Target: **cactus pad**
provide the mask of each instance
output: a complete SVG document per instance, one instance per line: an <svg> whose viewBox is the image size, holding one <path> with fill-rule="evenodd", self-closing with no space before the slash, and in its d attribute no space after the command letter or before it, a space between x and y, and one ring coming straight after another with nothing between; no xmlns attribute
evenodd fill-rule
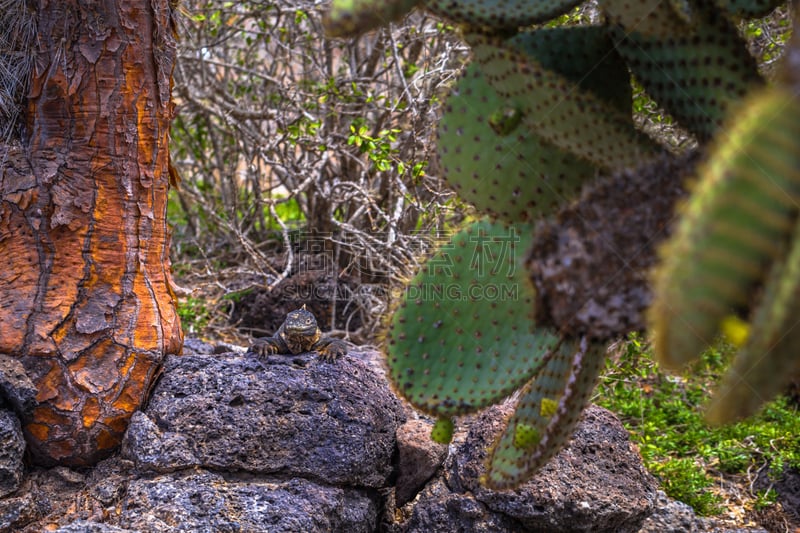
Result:
<svg viewBox="0 0 800 533"><path fill-rule="evenodd" d="M418 409L441 418L471 413L497 402L530 380L543 357L559 342L556 334L533 327L534 290L520 262L531 236L501 224L479 221L454 235L450 241L431 257L418 275L410 282L403 300L392 316L387 339L389 377L396 390Z"/></svg>
<svg viewBox="0 0 800 533"><path fill-rule="evenodd" d="M703 141L710 139L724 120L732 105L754 88L762 84L755 60L751 57L735 26L721 13L706 6L696 10L697 21L689 33L683 32L667 38L655 37L619 26L612 26L610 30L619 52L628 63L633 74L642 84L649 95L655 100L683 126ZM664 21L669 27L672 22Z"/></svg>
<svg viewBox="0 0 800 533"><path fill-rule="evenodd" d="M517 34L505 42L508 46L536 60L544 68L560 74L584 90L592 93L627 115L632 112L632 92L629 73L626 64L617 52L605 28L600 26L575 26L569 27L538 29Z"/></svg>
<svg viewBox="0 0 800 533"><path fill-rule="evenodd" d="M477 33L471 33L464 36L472 47L474 60L479 63L486 79L499 94L522 112L524 125L541 137L556 146L579 156L596 165L610 169L633 167L659 152L657 146L646 136L634 128L630 113L623 112L592 92L585 90L565 76L545 67L535 58L516 48L514 43Z"/></svg>
<svg viewBox="0 0 800 533"><path fill-rule="evenodd" d="M758 18L766 16L777 7L787 3L783 0L715 0L715 4L722 9L728 14L736 17L749 18Z"/></svg>
<svg viewBox="0 0 800 533"><path fill-rule="evenodd" d="M520 125L521 114L513 108L504 112L505 100L500 98L484 79L478 65L472 63L449 95L445 107L446 111L439 124L439 138L437 146L445 178L463 199L473 203L478 210L510 222L526 222L555 211L559 206L576 195L584 183L595 176L596 171L592 165L544 141Z"/></svg>
<svg viewBox="0 0 800 533"><path fill-rule="evenodd" d="M577 342L565 342L552 355L543 368L525 388L505 431L500 435L489 455L486 474L481 481L491 489L507 489L515 487L531 478L539 468L567 444L586 404L593 391L600 373L605 363L605 347L598 345L588 345L584 339L579 346Z"/></svg>
<svg viewBox="0 0 800 533"><path fill-rule="evenodd" d="M774 264L765 284L763 297L756 310L748 339L735 357L733 363L726 373L720 388L715 394L707 415L709 421L716 424L726 423L754 414L761 405L785 390L793 378L800 370L800 358L797 353L800 342L800 269L800 223L794 229L793 242L785 261L780 261Z"/></svg>
<svg viewBox="0 0 800 533"><path fill-rule="evenodd" d="M640 35L662 40L688 34L692 28L695 16L695 10L690 0L644 0L633 2L626 0L603 0L601 7L610 24L621 27L627 32L635 32Z"/></svg>
<svg viewBox="0 0 800 533"><path fill-rule="evenodd" d="M426 7L431 11L456 23L463 23L476 26L486 26L498 31L513 30L523 26L529 26L533 24L539 24L566 13L571 9L581 3L580 0L433 0L426 0Z"/></svg>
<svg viewBox="0 0 800 533"><path fill-rule="evenodd" d="M800 136L800 101L790 92L776 88L750 97L725 136L711 153L709 161L700 172L700 181L684 209L677 230L662 250L662 264L654 280L654 300L649 313L658 358L666 367L677 368L698 356L717 334L722 320L734 309L747 308L754 288L765 276L770 263L781 256L792 231L800 202L800 153L796 141Z"/></svg>
<svg viewBox="0 0 800 533"><path fill-rule="evenodd" d="M323 18L323 24L326 34L331 37L352 37L388 24L393 21L397 20L411 11L421 0L392 0L388 1L368 0L333 0L330 9Z"/></svg>

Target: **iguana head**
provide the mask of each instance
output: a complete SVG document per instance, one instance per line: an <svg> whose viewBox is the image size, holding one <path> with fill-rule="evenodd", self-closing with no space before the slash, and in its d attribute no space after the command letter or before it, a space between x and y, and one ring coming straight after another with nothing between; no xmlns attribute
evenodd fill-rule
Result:
<svg viewBox="0 0 800 533"><path fill-rule="evenodd" d="M303 305L303 307L287 314L284 325L284 331L288 334L293 336L300 335L306 335L310 336L315 334L318 330L317 322L313 314Z"/></svg>

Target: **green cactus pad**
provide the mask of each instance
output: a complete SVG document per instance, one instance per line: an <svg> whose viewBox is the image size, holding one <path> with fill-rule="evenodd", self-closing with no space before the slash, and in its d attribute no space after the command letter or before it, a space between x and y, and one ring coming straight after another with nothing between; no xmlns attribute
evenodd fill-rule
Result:
<svg viewBox="0 0 800 533"><path fill-rule="evenodd" d="M644 0L637 2L631 2L627 0L603 0L601 7L610 24L621 27L627 32L635 32L640 35L661 39L674 38L678 36L688 34L694 25L695 11L694 7L689 0Z"/></svg>
<svg viewBox="0 0 800 533"><path fill-rule="evenodd" d="M776 88L751 96L716 147L711 151L709 160L700 171L700 181L685 207L675 233L661 250L662 261L654 281L654 300L648 315L655 338L655 350L662 364L669 368L677 369L698 356L713 340L719 330L722 319L736 309L746 308L756 286L765 276L771 262L780 257L791 234L800 203L800 152L796 141L800 136L800 101L789 91Z"/></svg>
<svg viewBox="0 0 800 533"><path fill-rule="evenodd" d="M550 423L554 413L542 413L543 401L562 395L569 378L572 359L576 346L574 342L564 342L557 350L550 354L544 366L536 376L523 389L514 414L511 418L504 438L507 443L512 436L511 442L518 453L512 454L515 464L521 456L533 452L539 444ZM536 435L535 442L529 442L520 438L526 435ZM499 457L501 468L508 468L504 463L504 457Z"/></svg>
<svg viewBox="0 0 800 533"><path fill-rule="evenodd" d="M388 1L368 0L333 0L330 9L323 18L323 26L327 35L331 37L354 37L362 33L387 25L391 22L399 19L415 8L423 0L392 0Z"/></svg>
<svg viewBox="0 0 800 533"><path fill-rule="evenodd" d="M452 237L450 241L431 257L421 271L410 283L400 305L391 318L387 341L389 378L397 391L418 409L441 418L471 413L501 400L529 380L542 358L559 341L556 334L533 327L534 289L521 262L530 241L530 227L523 230L484 220L474 223Z"/></svg>
<svg viewBox="0 0 800 533"><path fill-rule="evenodd" d="M477 64L471 64L451 92L445 105L445 113L440 121L437 147L445 178L463 199L472 203L480 211L509 222L527 222L554 212L558 207L577 195L583 184L594 177L596 172L592 165L542 140L520 125L521 114L514 115L514 109L504 113L505 100L500 98L484 79Z"/></svg>
<svg viewBox="0 0 800 533"><path fill-rule="evenodd" d="M439 418L435 422L431 432L431 440L440 444L449 444L452 439L454 431L454 424L451 418Z"/></svg>
<svg viewBox="0 0 800 533"><path fill-rule="evenodd" d="M735 357L733 363L726 373L719 390L715 393L707 414L708 421L715 424L723 424L752 415L765 403L787 389L791 381L800 371L800 358L797 353L800 342L800 268L800 223L795 226L792 244L785 261L780 261L774 264L765 284L763 297L755 312L748 340Z"/></svg>
<svg viewBox="0 0 800 533"><path fill-rule="evenodd" d="M786 4L785 0L715 0L716 5L730 15L743 18L758 18L766 16L777 7Z"/></svg>
<svg viewBox="0 0 800 533"><path fill-rule="evenodd" d="M689 33L675 34L667 38L650 36L618 26L611 26L610 31L618 50L649 95L681 124L701 141L711 139L735 104L751 90L763 84L755 61L749 54L745 44L734 25L718 11L705 7L696 9L697 22Z"/></svg>
<svg viewBox="0 0 800 533"><path fill-rule="evenodd" d="M531 382L526 385L505 431L499 436L487 460L487 470L481 481L488 487L496 490L513 489L531 478L547 461L567 444L585 406L593 391L600 373L605 363L605 347L598 345L587 346L585 341L578 343L565 341L553 354L543 368ZM552 410L550 405L554 398L559 398L557 408ZM536 435L536 440L527 439L525 435Z"/></svg>
<svg viewBox="0 0 800 533"><path fill-rule="evenodd" d="M544 68L560 74L586 91L590 92L609 103L625 114L630 116L632 109L632 92L628 67L616 50L604 26L578 26L577 27L547 28L520 33L505 41L508 46L536 60Z"/></svg>
<svg viewBox="0 0 800 533"><path fill-rule="evenodd" d="M474 60L480 64L483 74L498 94L522 112L524 125L543 139L596 165L609 169L633 167L661 151L648 137L634 128L630 114L622 111L592 92L583 89L565 76L545 67L536 59L516 48L513 42L508 42L482 34L472 33L464 36L472 47Z"/></svg>
<svg viewBox="0 0 800 533"><path fill-rule="evenodd" d="M496 31L512 30L525 26L542 23L566 13L582 2L578 0L427 0L425 4L428 10L453 22L477 26L484 26Z"/></svg>

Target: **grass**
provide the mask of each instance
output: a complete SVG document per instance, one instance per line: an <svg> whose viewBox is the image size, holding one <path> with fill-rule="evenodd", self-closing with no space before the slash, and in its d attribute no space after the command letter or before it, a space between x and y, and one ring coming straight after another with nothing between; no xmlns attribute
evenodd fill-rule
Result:
<svg viewBox="0 0 800 533"><path fill-rule="evenodd" d="M698 515L716 515L724 511L724 499L716 488L731 480L748 481L761 469L768 469L768 476L778 476L785 466L800 468L800 420L796 406L782 397L768 404L757 416L738 423L720 427L711 427L705 424L702 409L736 349L722 342L706 351L697 362L682 376L669 375L660 369L648 344L641 337L633 335L621 346L617 357L610 361L598 390L597 403L617 413L639 447L646 467L658 478L664 491L671 497L692 506ZM775 491L750 493L750 508L760 510L775 505Z"/></svg>

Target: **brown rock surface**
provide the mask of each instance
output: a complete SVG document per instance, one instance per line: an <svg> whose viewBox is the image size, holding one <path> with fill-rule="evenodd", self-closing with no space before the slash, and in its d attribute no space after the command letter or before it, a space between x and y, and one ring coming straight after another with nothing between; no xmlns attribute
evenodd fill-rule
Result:
<svg viewBox="0 0 800 533"><path fill-rule="evenodd" d="M395 495L396 505L400 507L412 500L429 479L434 475L443 462L447 454L447 446L432 441L430 437L432 424L423 420L410 420L398 428L397 435L398 459L396 489Z"/></svg>

